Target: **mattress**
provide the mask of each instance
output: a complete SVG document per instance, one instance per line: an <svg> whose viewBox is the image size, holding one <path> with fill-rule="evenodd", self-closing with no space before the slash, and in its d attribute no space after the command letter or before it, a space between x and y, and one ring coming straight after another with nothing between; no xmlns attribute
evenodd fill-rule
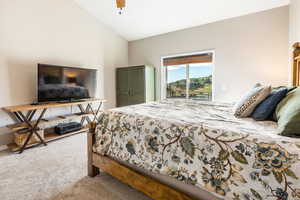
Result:
<svg viewBox="0 0 300 200"><path fill-rule="evenodd" d="M271 121L257 122L249 118L243 119L238 119L233 116L232 105L215 102L201 102L190 100L166 100L159 102L155 102L113 109L102 113L101 121L96 130L96 141L94 147L94 151L102 155L106 155L115 159L152 173L169 177L215 196L216 198L233 199L300 199L300 170L299 154L300 146L300 139L284 137L277 134L277 124Z"/></svg>

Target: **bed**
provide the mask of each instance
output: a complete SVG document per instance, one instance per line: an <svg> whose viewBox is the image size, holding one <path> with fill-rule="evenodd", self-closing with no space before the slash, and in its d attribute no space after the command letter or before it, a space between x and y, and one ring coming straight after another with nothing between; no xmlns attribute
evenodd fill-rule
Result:
<svg viewBox="0 0 300 200"><path fill-rule="evenodd" d="M279 195L283 199L300 197L300 170L299 152L300 148L300 139L278 136L276 132L277 124L271 121L257 122L249 118L239 120L232 115L232 104L200 102L191 100L165 100L160 102L155 102L113 109L103 113L98 126L96 127L92 150L93 154L101 156L108 162L112 161L153 179L168 185L185 194L191 199L279 199ZM182 183L188 186L181 191ZM177 181L170 181L170 177Z"/></svg>
<svg viewBox="0 0 300 200"><path fill-rule="evenodd" d="M99 169L110 174L156 200L217 200L221 199L238 200L295 200L300 199L300 138L294 138L279 136L277 132L277 123L271 121L257 122L250 118L238 119L233 116L232 104L212 102L201 102L190 100L166 100L159 102L154 102L109 110L102 114L98 124L92 123L88 140L88 172L91 177L99 174ZM299 86L300 58L300 43L295 43L293 54L293 86Z"/></svg>

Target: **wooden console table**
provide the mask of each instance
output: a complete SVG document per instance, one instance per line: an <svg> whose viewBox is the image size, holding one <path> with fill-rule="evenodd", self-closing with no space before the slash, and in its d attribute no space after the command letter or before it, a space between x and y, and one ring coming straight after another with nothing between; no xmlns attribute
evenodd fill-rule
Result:
<svg viewBox="0 0 300 200"><path fill-rule="evenodd" d="M100 112L102 106L105 100L101 99L89 99L89 100L77 102L59 103L51 103L36 105L25 105L5 107L2 109L7 112L16 123L12 125L6 126L15 132L25 132L29 133L22 147L19 146L14 143L7 145L13 151L19 151L20 154L27 148L42 144L46 146L48 142L72 135L84 132L88 130L88 128L84 126L85 120L87 123L96 122L98 121L98 116ZM51 123L59 123L68 120L76 119L77 118L81 118L82 129L77 131L71 132L63 135L59 135L49 129L45 135L44 139L39 135L38 130L41 130L40 125L43 125ZM71 114L67 115L59 116L53 119L45 119L43 118L48 108L67 107L69 106L78 106L80 113ZM33 135L36 135L40 141L32 144L27 144ZM98 103L97 109L95 111L93 108L93 103ZM35 116L39 110L41 111L35 120L33 120ZM89 117L92 116L92 119Z"/></svg>

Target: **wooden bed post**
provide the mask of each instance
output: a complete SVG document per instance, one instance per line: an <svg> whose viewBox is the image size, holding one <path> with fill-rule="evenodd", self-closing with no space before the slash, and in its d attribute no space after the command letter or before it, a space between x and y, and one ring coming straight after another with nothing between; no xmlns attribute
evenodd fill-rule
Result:
<svg viewBox="0 0 300 200"><path fill-rule="evenodd" d="M293 62L292 71L292 82L293 86L299 86L300 84L300 43L298 42L293 45L294 50L293 53L293 57L292 64Z"/></svg>
<svg viewBox="0 0 300 200"><path fill-rule="evenodd" d="M93 177L97 176L99 173L99 168L98 168L93 165L93 145L95 141L95 131L97 124L96 122L93 122L89 124L89 132L87 134L87 147L88 157L87 162L88 160L88 176Z"/></svg>

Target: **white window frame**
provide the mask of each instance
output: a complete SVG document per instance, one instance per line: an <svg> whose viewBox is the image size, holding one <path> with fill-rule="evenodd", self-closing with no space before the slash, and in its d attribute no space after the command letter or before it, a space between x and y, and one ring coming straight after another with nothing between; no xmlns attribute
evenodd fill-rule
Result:
<svg viewBox="0 0 300 200"><path fill-rule="evenodd" d="M162 56L161 59L161 66L160 75L161 73L160 79L161 77L160 84L161 88L160 95L160 99L162 100L168 98L166 97L167 83L166 77L167 75L167 67L164 66L164 59L178 57L188 56L199 55L203 54L212 53L212 95L212 101L214 101L215 97L215 85L214 87L215 81L215 50L207 50L203 51L199 51L191 53L175 54L177 55ZM189 72L187 70L186 72L187 87L189 87L189 78L188 76ZM188 99L189 98L188 89L187 89L186 99ZM189 70L189 66L185 69L188 70Z"/></svg>

